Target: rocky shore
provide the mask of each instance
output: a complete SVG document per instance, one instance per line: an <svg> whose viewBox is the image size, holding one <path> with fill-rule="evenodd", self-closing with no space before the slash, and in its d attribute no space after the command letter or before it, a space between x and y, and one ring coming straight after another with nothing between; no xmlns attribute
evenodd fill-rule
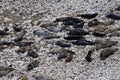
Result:
<svg viewBox="0 0 120 80"><path fill-rule="evenodd" d="M120 1L118 0L0 0L0 80L119 80L120 78L119 74L120 74L119 66L120 64L120 53Z"/></svg>

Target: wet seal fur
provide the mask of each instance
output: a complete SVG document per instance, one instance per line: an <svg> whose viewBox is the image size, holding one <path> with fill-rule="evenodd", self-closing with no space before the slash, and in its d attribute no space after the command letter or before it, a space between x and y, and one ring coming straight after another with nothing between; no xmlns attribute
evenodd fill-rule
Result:
<svg viewBox="0 0 120 80"><path fill-rule="evenodd" d="M88 53L85 58L87 62L92 62L92 58L91 55L94 51L94 48L93 48L89 50Z"/></svg>
<svg viewBox="0 0 120 80"><path fill-rule="evenodd" d="M112 55L119 49L117 48L112 48L108 47L110 48L105 48L105 49L101 51L100 58L100 60L104 60L111 55Z"/></svg>
<svg viewBox="0 0 120 80"><path fill-rule="evenodd" d="M105 15L107 16L105 17L110 18L116 20L120 20L120 14L109 13Z"/></svg>
<svg viewBox="0 0 120 80"><path fill-rule="evenodd" d="M91 19L96 17L98 14L99 13L95 13L91 14L81 14L80 16L83 18Z"/></svg>

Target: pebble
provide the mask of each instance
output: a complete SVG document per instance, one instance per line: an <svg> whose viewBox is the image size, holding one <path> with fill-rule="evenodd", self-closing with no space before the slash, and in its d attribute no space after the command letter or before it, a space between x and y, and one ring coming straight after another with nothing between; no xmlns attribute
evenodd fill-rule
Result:
<svg viewBox="0 0 120 80"><path fill-rule="evenodd" d="M39 66L39 61L37 60L33 60L35 61L30 62L27 67L27 71L30 71Z"/></svg>
<svg viewBox="0 0 120 80"><path fill-rule="evenodd" d="M91 19L96 17L98 14L99 13L95 13L91 14L81 14L80 16L83 18Z"/></svg>
<svg viewBox="0 0 120 80"><path fill-rule="evenodd" d="M110 18L116 20L120 20L120 14L109 13L105 15L107 16L105 17Z"/></svg>
<svg viewBox="0 0 120 80"><path fill-rule="evenodd" d="M119 49L117 48L112 48L108 47L110 48L105 48L105 49L101 51L100 58L100 60L104 60L111 55L112 55Z"/></svg>

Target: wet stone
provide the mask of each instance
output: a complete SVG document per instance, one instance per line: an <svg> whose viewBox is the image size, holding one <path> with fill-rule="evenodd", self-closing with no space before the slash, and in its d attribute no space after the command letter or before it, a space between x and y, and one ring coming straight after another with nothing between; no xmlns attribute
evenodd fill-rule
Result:
<svg viewBox="0 0 120 80"><path fill-rule="evenodd" d="M35 61L30 62L27 67L27 71L30 71L39 66L39 61L37 60L33 60Z"/></svg>
<svg viewBox="0 0 120 80"><path fill-rule="evenodd" d="M105 48L105 49L101 51L100 58L100 60L104 60L111 55L112 55L119 49L117 48Z"/></svg>
<svg viewBox="0 0 120 80"><path fill-rule="evenodd" d="M99 13L95 13L91 14L81 14L80 16L83 18L91 19L96 17L98 14Z"/></svg>

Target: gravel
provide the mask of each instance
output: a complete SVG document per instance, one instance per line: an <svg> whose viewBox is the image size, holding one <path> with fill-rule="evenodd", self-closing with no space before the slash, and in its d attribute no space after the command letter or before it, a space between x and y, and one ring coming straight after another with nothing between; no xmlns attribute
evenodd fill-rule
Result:
<svg viewBox="0 0 120 80"><path fill-rule="evenodd" d="M84 59L90 49L96 47L94 46L89 46L91 45L83 46L79 46L73 45L69 48L64 48L75 52L75 55L73 55L73 59L69 62L65 62L63 58L63 60L57 60L58 54L49 54L49 52L54 50L57 49L61 49L60 46L55 45L54 42L55 42L60 39L61 41L64 37L61 37L57 39L53 39L50 41L47 40L42 37L33 34L34 30L40 30L44 31L47 29L41 26L48 23L53 22L56 18L69 16L72 17L76 17L81 14L88 13L98 13L97 19L101 20L103 19L107 19L104 15L113 10L120 5L120 0L0 0L0 30L4 30L6 27L10 30L7 32L11 35L1 36L0 35L0 40L11 41L12 41L15 35L20 32L15 32L13 28L14 24L19 24L22 28L22 30L26 30L27 32L24 36L24 41L35 41L34 46L32 43L32 48L36 48L36 51L39 57L35 58L34 58L27 56L27 51L24 53L19 53L19 55L16 51L21 47L17 46L11 46L13 45L7 46L5 44L6 49L0 50L0 66L12 66L15 70L6 75L7 76L0 77L0 80L21 80L21 76L23 75L27 75L28 80L35 80L36 75L38 79L42 76L43 79L48 80L79 80L120 80L120 53L120 37L108 37L106 38L114 41L118 41L118 44L112 47L117 47L118 49L114 55L112 55L106 59L101 61L99 56L102 49L98 50L96 50L91 54L92 58L92 62L88 62ZM39 64L32 70L28 71L26 70L29 63L33 61L34 60L38 60ZM107 26L107 27L111 29L120 27L120 21L116 20L114 24ZM88 36L85 36L87 40L94 41L97 37L90 35L86 35ZM67 32L63 31L61 32L57 32L58 37L59 36L63 36ZM87 30L87 23L91 20L85 19L84 19L86 22L84 26ZM114 13L120 13L119 11L114 11ZM100 38L98 36L97 39L103 39L105 38ZM50 77L47 79L48 75Z"/></svg>

